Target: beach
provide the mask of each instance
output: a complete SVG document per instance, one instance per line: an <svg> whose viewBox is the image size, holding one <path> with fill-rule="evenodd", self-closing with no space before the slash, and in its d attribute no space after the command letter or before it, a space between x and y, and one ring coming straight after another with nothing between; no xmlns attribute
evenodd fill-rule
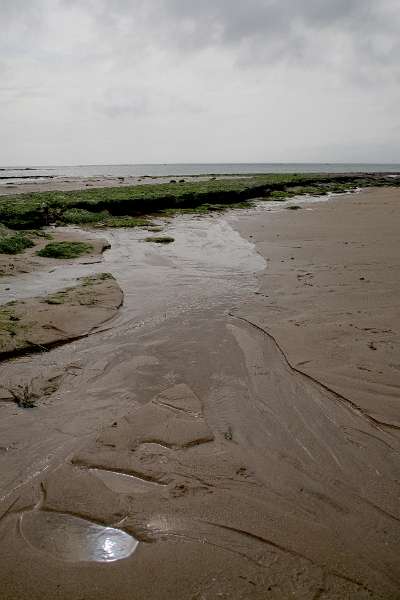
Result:
<svg viewBox="0 0 400 600"><path fill-rule="evenodd" d="M253 208L197 216L182 214L165 222L163 232L175 240L164 246L146 242L146 231L121 229L97 231L94 253L77 261L32 263L1 284L8 301L22 298L38 306L39 289L51 295L94 273L111 273L91 328L81 328L76 340L65 339L53 349L1 362L0 478L1 600L71 599L260 599L398 599L400 580L399 472L400 428L399 200L400 188L372 188L323 198L293 198L283 202L258 202ZM28 411L15 402L15 393L29 384L38 390L36 406ZM75 229L76 240L94 235L89 231ZM68 330L68 307L63 306L62 327Z"/></svg>
<svg viewBox="0 0 400 600"><path fill-rule="evenodd" d="M398 352L399 310L395 299L400 294L400 266L397 259L397 242L400 219L398 208L399 192L388 188L380 191L370 190L353 196L350 201L339 197L310 210L306 209L279 213L273 212L256 227L253 220L240 219L240 231L254 242L259 253L268 261L266 270L260 278L260 287L257 294L257 303L251 302L249 308L241 307L239 313L270 333L277 341L293 367L323 383L339 394L352 400L357 407L379 424L400 427L398 405L400 356Z"/></svg>

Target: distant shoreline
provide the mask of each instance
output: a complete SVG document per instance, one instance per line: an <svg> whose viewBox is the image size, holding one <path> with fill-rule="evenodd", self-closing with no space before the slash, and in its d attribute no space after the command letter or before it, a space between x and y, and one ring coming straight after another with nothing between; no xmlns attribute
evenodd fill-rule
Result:
<svg viewBox="0 0 400 600"><path fill-rule="evenodd" d="M300 162L274 163L255 163L188 163L118 164L78 165L14 165L8 166L0 165L0 171L3 183L0 183L0 187L7 184L7 178L11 184L14 177L28 177L31 171L34 176L61 178L124 177L186 177L206 175L249 175L283 173L369 173L377 172L384 173L400 173L400 163L304 163Z"/></svg>

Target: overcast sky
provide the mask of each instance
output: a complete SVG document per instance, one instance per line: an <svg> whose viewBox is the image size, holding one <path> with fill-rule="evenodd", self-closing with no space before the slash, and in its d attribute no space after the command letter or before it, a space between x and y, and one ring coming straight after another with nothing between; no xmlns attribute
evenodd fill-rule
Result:
<svg viewBox="0 0 400 600"><path fill-rule="evenodd" d="M400 0L0 0L0 165L165 162L213 162L338 161L400 162Z"/></svg>

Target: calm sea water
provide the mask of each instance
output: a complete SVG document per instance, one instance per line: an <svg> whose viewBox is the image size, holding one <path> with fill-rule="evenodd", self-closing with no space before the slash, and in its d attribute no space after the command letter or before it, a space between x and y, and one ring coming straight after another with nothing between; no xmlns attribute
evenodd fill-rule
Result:
<svg viewBox="0 0 400 600"><path fill-rule="evenodd" d="M109 177L148 176L183 176L205 174L232 174L279 173L298 172L296 173L319 172L385 172L400 173L400 164L334 163L206 163L202 164L140 164L100 165L56 166L28 166L0 167L0 185L10 182L17 183L20 177L27 181L29 176L33 180L39 177L51 176L56 177L99 177L104 176Z"/></svg>

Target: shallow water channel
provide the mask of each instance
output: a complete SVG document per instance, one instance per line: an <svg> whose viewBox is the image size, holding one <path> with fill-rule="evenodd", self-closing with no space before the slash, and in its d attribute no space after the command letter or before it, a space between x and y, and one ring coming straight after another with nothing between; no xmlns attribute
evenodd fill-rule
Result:
<svg viewBox="0 0 400 600"><path fill-rule="evenodd" d="M206 339L203 346L194 339L200 337L212 320L225 317L229 310L257 289L256 275L266 267L265 261L233 227L242 215L260 215L269 210L283 210L288 206L302 202L316 202L328 199L306 197L283 202L259 202L255 209L203 216L178 216L167 222L162 234L174 237L175 243L164 245L145 242L148 232L140 229L122 229L102 230L98 236L107 238L111 245L100 261L87 261L83 258L78 262L56 265L47 271L29 273L0 282L0 302L44 295L75 284L77 278L97 272L111 272L124 292L124 303L117 316L88 337L45 353L25 357L0 364L0 381L8 390L16 385L34 385L39 391L50 382L56 382L56 391L50 395L45 394L33 411L20 409L12 403L1 403L0 438L0 498L12 492L14 488L36 477L75 446L77 439L90 435L101 425L150 399L153 394L178 378L176 370L194 368L193 376L197 377L196 361L200 352L208 358L214 351ZM196 353L189 365L187 352L184 348Z"/></svg>
<svg viewBox="0 0 400 600"><path fill-rule="evenodd" d="M238 234L223 215L202 217L181 216L172 220L162 234L174 236L175 242L166 246L144 242L149 232L138 229L118 229L102 231L100 235L107 238L112 248L105 252L101 262L93 264L78 263L53 267L50 271L29 273L0 283L0 301L43 295L74 284L77 278L95 272L111 272L124 292L124 303L117 317L102 326L95 335L50 351L3 363L0 367L1 384L8 388L33 382L39 389L49 380L57 381L57 391L50 396L44 396L33 411L19 409L13 404L3 403L1 407L0 496L4 497L17 486L48 469L50 464L68 451L81 436L90 435L101 424L144 401L147 393L139 388L142 384L149 392L165 385L165 378L175 377L160 365L160 358L154 355L151 345L166 342L165 333L161 336L160 327L168 327L170 320L177 324L188 318L194 321L197 315L210 310L222 314L257 286L255 274L264 268L265 262L255 251L254 247ZM154 341L143 343L143 336L148 336ZM179 333L175 327L168 335Z"/></svg>

